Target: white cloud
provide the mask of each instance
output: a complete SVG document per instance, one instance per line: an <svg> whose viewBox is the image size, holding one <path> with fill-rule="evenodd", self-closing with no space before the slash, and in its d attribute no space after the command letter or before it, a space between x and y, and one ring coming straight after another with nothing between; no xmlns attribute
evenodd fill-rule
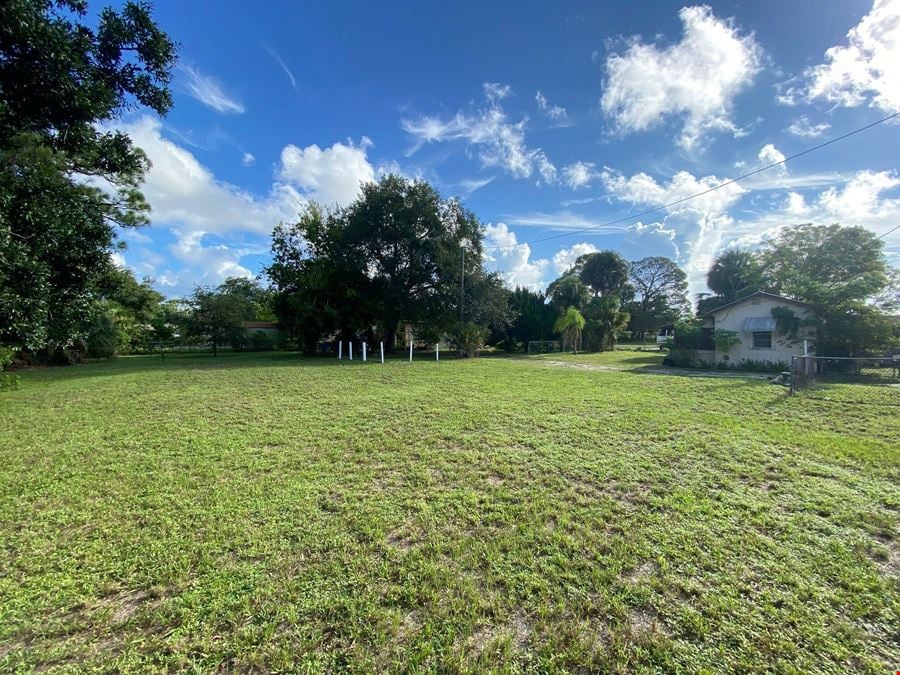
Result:
<svg viewBox="0 0 900 675"><path fill-rule="evenodd" d="M290 144L282 150L279 177L297 186L305 197L326 204L338 203L345 204L353 200L359 192L360 182L369 182L375 180L375 172L368 160L366 151L372 142L364 136L359 145L336 143L329 148L322 149L316 144L303 149Z"/></svg>
<svg viewBox="0 0 900 675"><path fill-rule="evenodd" d="M788 193L784 209L789 215L796 217L803 217L810 213L810 208L807 204L803 195L792 191Z"/></svg>
<svg viewBox="0 0 900 675"><path fill-rule="evenodd" d="M255 156L248 152L244 152L241 163L244 167L252 166L255 162Z"/></svg>
<svg viewBox="0 0 900 675"><path fill-rule="evenodd" d="M775 164L770 170L773 175L781 176L785 176L788 172L786 164L778 164L786 159L785 155L779 150L772 143L768 143L761 148L757 156L758 164L760 168Z"/></svg>
<svg viewBox="0 0 900 675"><path fill-rule="evenodd" d="M677 260L683 267L688 277L691 292L702 290L706 273L714 256L720 249L734 222L728 212L741 198L746 191L740 185L734 183L679 204L666 208L661 222L648 226L639 223L634 226L636 234L646 232L668 237L675 246ZM677 173L668 184L661 184L646 173L638 173L628 178L607 168L603 173L603 181L610 194L620 200L644 206L660 207L705 191L724 182L715 176L698 178L685 171Z"/></svg>
<svg viewBox="0 0 900 675"><path fill-rule="evenodd" d="M565 108L557 105L551 105L546 97L541 91L536 91L535 100L540 111L552 120L556 122L558 127L568 124L568 115Z"/></svg>
<svg viewBox="0 0 900 675"><path fill-rule="evenodd" d="M269 242L260 247L226 244L221 241L232 241L238 233L242 238L267 237L276 223L294 219L302 202L311 199L325 203L348 203L358 194L360 181L373 180L375 173L365 154L371 142L365 139L357 145L337 143L324 150L313 144L305 149L290 145L284 149L277 176L267 195L259 196L216 178L191 152L162 136L161 122L149 116L144 116L119 126L146 152L152 163L141 189L153 209L150 215L153 226L167 226L177 239L169 252L185 266L176 270L167 269L158 274L159 283L185 293L196 283L217 283L229 275L246 276L251 272L239 262L242 257L251 253L264 253ZM163 266L144 255L144 260L156 268L142 268L143 273L154 274ZM220 242L209 246L205 243L213 236L220 237Z"/></svg>
<svg viewBox="0 0 900 675"><path fill-rule="evenodd" d="M842 106L853 107L868 102L872 106L891 113L900 111L900 0L875 0L872 9L860 22L847 33L847 45L832 46L825 53L825 62L809 69L803 74L806 82L805 99L812 100L820 98Z"/></svg>
<svg viewBox="0 0 900 675"><path fill-rule="evenodd" d="M545 276L550 264L549 260L543 259L531 260L531 247L527 244L518 245L516 236L505 223L490 224L485 227L485 257L486 269L499 271L508 287L524 286L532 290L542 289L547 283Z"/></svg>
<svg viewBox="0 0 900 675"><path fill-rule="evenodd" d="M289 80L293 89L297 90L297 83L294 75L285 62L276 51L267 45L263 45L265 49L280 67Z"/></svg>
<svg viewBox="0 0 900 675"><path fill-rule="evenodd" d="M603 111L612 118L618 131L623 134L653 128L670 116L683 117L683 126L677 142L686 150L696 146L705 132L711 130L724 130L740 135L740 130L731 119L733 99L750 85L761 67L762 53L752 34L742 36L732 22L717 19L707 6L681 8L679 13L683 26L683 36L680 42L667 47L632 40L624 54L611 54L606 61L607 80L601 103Z"/></svg>
<svg viewBox="0 0 900 675"><path fill-rule="evenodd" d="M214 78L204 74L190 65L182 64L179 69L185 76L181 82L187 92L194 98L220 113L228 114L237 113L242 113L246 110L241 102L225 93L218 81Z"/></svg>
<svg viewBox="0 0 900 675"><path fill-rule="evenodd" d="M597 177L594 163L578 161L566 166L563 170L566 184L573 190L588 186L595 177Z"/></svg>
<svg viewBox="0 0 900 675"><path fill-rule="evenodd" d="M486 82L484 86L488 99L487 107L468 114L461 112L446 120L431 116L423 116L413 119L402 119L402 128L417 140L407 155L412 155L425 144L435 142L463 141L475 148L483 166L499 166L515 178L529 178L536 170L546 184L556 181L556 168L541 149L530 149L524 140L527 117L515 123L510 122L499 101L508 94L508 87Z"/></svg>
<svg viewBox="0 0 900 675"><path fill-rule="evenodd" d="M792 134L804 138L816 138L820 136L830 128L830 123L812 123L805 114L793 120L787 131Z"/></svg>
<svg viewBox="0 0 900 675"><path fill-rule="evenodd" d="M485 82L483 85L484 92L489 101L493 102L497 102L511 95L512 91L510 85L502 85L499 83Z"/></svg>
<svg viewBox="0 0 900 675"><path fill-rule="evenodd" d="M560 249L554 256L552 260L553 269L558 276L570 269L578 258L583 255L596 252L600 250L595 246L587 242L578 243L567 249Z"/></svg>
<svg viewBox="0 0 900 675"><path fill-rule="evenodd" d="M522 214L508 215L507 219L514 225L539 227L559 231L585 230L589 228L592 234L598 235L624 232L627 228L622 224L606 225L601 221L567 211L553 213L539 212L531 212Z"/></svg>

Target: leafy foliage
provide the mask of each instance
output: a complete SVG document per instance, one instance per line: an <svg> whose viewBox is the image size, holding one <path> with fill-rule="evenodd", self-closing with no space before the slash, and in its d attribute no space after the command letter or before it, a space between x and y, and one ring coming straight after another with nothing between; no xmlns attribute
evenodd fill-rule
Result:
<svg viewBox="0 0 900 675"><path fill-rule="evenodd" d="M256 308L252 300L236 286L226 281L216 289L196 288L189 302L190 310L187 326L187 335L205 337L212 346L214 356L218 354L219 346L228 342L242 344L244 332L243 323L255 318Z"/></svg>
<svg viewBox="0 0 900 675"><path fill-rule="evenodd" d="M624 306L629 314L629 329L642 339L649 333L654 332L663 325L670 324L689 313L690 305L687 296L687 276L674 261L660 256L652 256L630 263L629 281L636 297Z"/></svg>
<svg viewBox="0 0 900 675"><path fill-rule="evenodd" d="M137 188L150 163L126 135L103 126L127 109L143 104L162 115L172 106L168 83L176 49L171 40L153 23L147 4L126 2L120 10L102 9L95 30L86 26L87 4L74 0L51 2L19 0L0 4L0 341L17 349L53 351L83 337L92 313L91 286L107 266L117 226L132 227L146 222L146 203Z"/></svg>
<svg viewBox="0 0 900 675"><path fill-rule="evenodd" d="M575 307L569 307L557 320L554 326L555 331L563 336L563 349L571 349L576 354L581 345L582 332L587 321Z"/></svg>
<svg viewBox="0 0 900 675"><path fill-rule="evenodd" d="M315 204L303 209L297 224L277 227L273 236L273 263L266 271L276 293L275 310L281 324L300 340L307 352L314 350L317 341L335 332L347 338L373 333L373 325L382 334L387 350L393 350L400 321L414 325L416 334L434 341L464 321L472 321L485 328L504 326L510 316L500 276L483 272L482 229L475 216L456 199L445 200L427 183L388 174L376 183L363 184L360 197L345 209L323 209Z"/></svg>

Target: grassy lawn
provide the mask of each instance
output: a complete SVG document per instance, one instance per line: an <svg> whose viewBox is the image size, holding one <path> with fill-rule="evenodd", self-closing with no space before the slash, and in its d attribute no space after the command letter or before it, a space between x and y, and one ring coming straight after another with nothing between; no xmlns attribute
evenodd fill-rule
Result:
<svg viewBox="0 0 900 675"><path fill-rule="evenodd" d="M0 671L65 670L330 671L678 671L891 672L900 665L900 407L900 389L856 387L853 402L784 394L784 389L759 380L669 376L641 372L550 367L543 358L353 364L276 354L142 358L24 373L21 391L0 393ZM587 358L597 364L662 357L625 351Z"/></svg>

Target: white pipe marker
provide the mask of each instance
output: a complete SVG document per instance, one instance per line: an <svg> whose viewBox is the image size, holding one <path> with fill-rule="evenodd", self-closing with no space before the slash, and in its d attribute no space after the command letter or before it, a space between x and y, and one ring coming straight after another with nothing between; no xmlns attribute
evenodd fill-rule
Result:
<svg viewBox="0 0 900 675"><path fill-rule="evenodd" d="M362 358L363 362L366 362L367 358L366 349L366 344L365 340L362 344Z"/></svg>

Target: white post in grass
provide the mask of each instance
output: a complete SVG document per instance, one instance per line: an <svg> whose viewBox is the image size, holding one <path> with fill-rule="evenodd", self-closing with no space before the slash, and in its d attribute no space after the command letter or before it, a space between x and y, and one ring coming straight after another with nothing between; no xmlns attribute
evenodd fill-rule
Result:
<svg viewBox="0 0 900 675"><path fill-rule="evenodd" d="M342 341L338 341L338 359L341 360L342 358Z"/></svg>
<svg viewBox="0 0 900 675"><path fill-rule="evenodd" d="M349 349L349 360L352 361L353 359L353 348L352 341L348 341Z"/></svg>
<svg viewBox="0 0 900 675"><path fill-rule="evenodd" d="M366 349L366 344L365 340L362 344L362 358L363 362L366 362L367 358Z"/></svg>
<svg viewBox="0 0 900 675"><path fill-rule="evenodd" d="M439 341L435 346L435 353L436 361L439 361Z"/></svg>
<svg viewBox="0 0 900 675"><path fill-rule="evenodd" d="M384 346L383 342L384 341L380 342L380 359L382 364L384 364Z"/></svg>
<svg viewBox="0 0 900 675"><path fill-rule="evenodd" d="M409 361L412 362L413 358L413 346L412 339L410 339L409 352Z"/></svg>

